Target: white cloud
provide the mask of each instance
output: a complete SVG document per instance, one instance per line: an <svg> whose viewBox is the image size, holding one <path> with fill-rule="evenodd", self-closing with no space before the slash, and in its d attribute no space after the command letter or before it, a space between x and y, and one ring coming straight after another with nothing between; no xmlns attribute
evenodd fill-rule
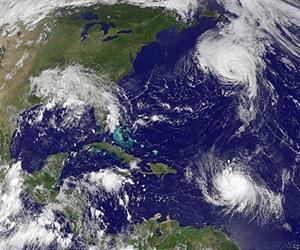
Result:
<svg viewBox="0 0 300 250"><path fill-rule="evenodd" d="M280 220L283 216L283 195L279 193L274 193L263 181L255 180L247 170L246 166L240 165L236 163L225 163L219 160L214 159L213 155L209 157L199 164L199 173L196 180L206 201L213 205L221 208L224 213L229 214L239 214L263 224L273 220Z"/></svg>
<svg viewBox="0 0 300 250"><path fill-rule="evenodd" d="M265 67L265 63L263 59L266 51L271 43L276 42L290 53L298 57L300 52L299 39L296 34L289 31L287 28L293 25L300 26L299 4L295 2L272 0L256 0L252 1L244 0L237 1L229 0L218 0L225 8L237 17L227 16L230 22L219 26L214 30L208 31L199 39L196 56L200 67L206 72L210 72L217 76L223 84L237 84L244 85L244 90L241 94L240 98L239 115L241 120L247 125L256 117L255 99L258 93L258 79ZM260 80L259 84L264 84Z"/></svg>
<svg viewBox="0 0 300 250"><path fill-rule="evenodd" d="M21 198L21 194L23 191L23 181L24 177L19 161L18 163L5 167L1 167L1 171L8 169L0 188L0 233L1 231L0 240L0 249L22 249L26 246L31 246L44 247L49 245L53 242L55 242L62 248L67 248L71 243L71 239L72 235L61 235L60 228L61 230L61 225L55 221L55 217L50 207L45 207L40 214L30 213L27 210L23 205Z"/></svg>
<svg viewBox="0 0 300 250"><path fill-rule="evenodd" d="M97 172L93 172L89 174L85 175L86 179L98 187L102 187L105 191L109 193L116 192L116 193L120 191L123 186L127 183L133 184L130 178L126 178L126 177L116 173L112 170L108 169L104 169Z"/></svg>
<svg viewBox="0 0 300 250"><path fill-rule="evenodd" d="M52 243L56 242L62 249L67 249L71 245L72 235L62 236L60 232L61 227L59 223L55 222L55 218L53 213L51 209L46 209L36 218L31 218L31 220L22 222L17 225L13 233L6 238L1 241L0 246L3 249L21 249L27 245L31 246L40 247L44 247L48 246Z"/></svg>
<svg viewBox="0 0 300 250"><path fill-rule="evenodd" d="M19 197L22 191L23 184L23 180L21 177L21 166L19 162L11 166L2 166L0 171L6 171L7 167L7 173L0 187L0 229L2 226L11 227L15 222L11 221L11 217L17 214L21 211L22 207L21 201Z"/></svg>
<svg viewBox="0 0 300 250"><path fill-rule="evenodd" d="M6 25L7 29L11 30L15 29L15 25L19 22L23 23L29 28L35 27L35 25L45 18L51 13L59 8L70 7L83 6L87 6L99 3L114 4L119 2L128 3L136 5L155 7L164 7L171 10L174 10L178 13L184 18L189 16L191 12L195 11L199 1L193 0L125 0L120 1L116 0L67 0L63 1L57 0L25 0L21 1L17 0L13 0L9 1L5 0L0 0L0 27Z"/></svg>
<svg viewBox="0 0 300 250"><path fill-rule="evenodd" d="M211 196L207 196L208 200L212 202L214 205L221 206L225 207L226 212L233 212L244 213L248 214L257 209L259 214L266 218L273 215L278 219L282 214L282 196L274 193L267 188L261 185L256 184L247 173L243 172L244 171L235 170L229 167L216 174L213 178L213 185L215 189L217 194Z"/></svg>
<svg viewBox="0 0 300 250"><path fill-rule="evenodd" d="M107 127L112 133L118 124L119 124L120 116L119 104L117 98L113 95L111 86L113 84L106 75L99 76L95 73L87 72L81 65L72 65L63 70L58 68L45 70L39 76L30 78L31 92L37 96L47 101L47 106L52 107L59 105L66 108L70 111L70 119L65 122L73 123L79 120L84 111L87 106L91 106L95 108L97 118L106 120Z"/></svg>

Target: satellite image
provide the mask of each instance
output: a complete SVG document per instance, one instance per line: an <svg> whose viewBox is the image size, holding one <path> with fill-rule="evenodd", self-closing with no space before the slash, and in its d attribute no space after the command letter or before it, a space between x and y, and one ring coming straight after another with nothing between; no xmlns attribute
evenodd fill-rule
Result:
<svg viewBox="0 0 300 250"><path fill-rule="evenodd" d="M0 0L0 250L181 250L279 250L300 249L300 0Z"/></svg>

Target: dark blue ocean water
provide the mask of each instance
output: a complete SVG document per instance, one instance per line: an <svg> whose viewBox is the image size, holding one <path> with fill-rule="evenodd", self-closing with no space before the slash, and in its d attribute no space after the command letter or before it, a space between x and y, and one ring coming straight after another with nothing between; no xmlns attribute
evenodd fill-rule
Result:
<svg viewBox="0 0 300 250"><path fill-rule="evenodd" d="M66 119L69 115L66 109L61 108L48 110L42 105L38 105L23 113L18 122L19 129L14 134L10 149L12 158L22 160L22 168L31 173L35 170L40 170L43 166L46 159L49 155L56 154L60 152L69 152L80 149L85 144L97 141L104 136L98 132L102 129L96 124L93 108L88 108L81 119L71 126L65 126ZM38 114L43 110L43 118L39 121L37 121Z"/></svg>
<svg viewBox="0 0 300 250"><path fill-rule="evenodd" d="M102 153L96 154L83 150L81 146L94 141L105 140L119 144L128 152L142 159L140 165L142 169L147 170L146 162L162 162L178 169L178 174L158 178L154 176L144 176L140 173L133 173L132 178L136 185L127 185L123 192L128 194L130 199L129 209L133 223L139 223L143 217L148 218L159 212L164 216L169 215L184 225L200 227L206 224L223 225L227 233L243 249L294 249L300 242L300 181L299 160L294 152L299 151L300 139L299 109L292 100L300 100L300 88L295 74L284 64L280 61L280 56L288 56L276 44L266 57L267 66L263 78L268 80L274 87L278 100L277 105L272 105L270 90L266 85L259 85L258 108L257 117L241 136L236 136L236 131L242 124L237 116L239 87L223 86L213 75L204 75L194 60L194 50L199 36L207 30L215 28L217 22L210 18L200 18L197 25L179 33L171 28L157 33L157 41L144 46L133 62L133 72L117 83L125 92L126 98L119 97L122 105L127 108L121 131L113 136L92 131L101 131L95 120L93 108L88 110L78 125L57 130L48 125L53 118L58 126L62 125L65 109L48 110L40 122L30 124L40 106L35 107L23 114L19 122L19 129L12 142L11 151L13 158L22 160L22 167L30 172L36 169L41 169L47 156L60 152L69 152L70 155L65 165L61 179L71 176L80 178L83 174L113 165L129 168L112 155ZM284 168L291 172L292 178L283 191L284 199L284 220L270 223L263 226L254 221L250 222L248 217L224 215L221 210L205 202L199 188L194 181L188 182L184 176L187 166L194 172L198 171L197 160L212 150L218 158L231 159L237 156L251 156L248 163L256 175L263 179L273 192L280 192L282 187L281 174ZM116 233L128 225L126 210L120 206L115 196L100 194L90 197L91 203L103 211L107 232ZM292 232L282 229L283 222L288 222L292 228ZM155 115L163 118L159 121L150 120ZM142 118L147 124L142 126L137 122ZM126 141L130 140L130 145L119 138L122 133ZM255 151L258 147L264 150Z"/></svg>
<svg viewBox="0 0 300 250"><path fill-rule="evenodd" d="M167 119L162 122L153 122L146 126L137 127L135 133L135 139L145 147L140 153L144 159L155 160L177 167L179 174L175 176L167 176L162 180L150 180L146 177L143 181L149 189L143 195L147 198L137 202L136 208L131 209L136 218L158 212L176 219L184 225L200 226L206 223L224 225L230 236L237 241L242 249L292 249L300 243L299 211L300 207L299 186L300 182L298 165L295 151L299 150L299 119L300 115L298 107L289 99L294 98L299 100L299 88L296 76L290 75L290 69L280 61L278 56L281 52L274 44L274 50L266 55L268 67L263 76L274 84L279 101L277 106L271 105L270 90L264 86L259 86L259 111L256 119L240 137L235 135L241 124L236 114L239 90L223 86L212 76L204 76L198 69L193 60L193 50L196 39L204 30L213 26L213 21L201 19L200 25L178 34L172 30L160 32L157 37L158 41L144 47L133 63L135 72L119 82L130 101L130 109L129 120L135 121L140 117L156 115L162 115ZM197 171L196 160L199 154L204 154L212 149L220 158L231 159L237 155L252 156L248 163L252 168L256 175L260 176L274 192L279 192L282 187L281 173L283 169L287 169L293 173L293 183L286 185L284 193L284 220L292 226L292 233L282 229L282 220L262 226L241 216L225 216L216 208L208 206L201 196L199 189L183 180L183 166L188 166ZM159 154L155 157L143 153L146 147L148 151L154 148L159 150ZM183 108L187 106L193 109L180 112L176 112L176 107ZM236 95L224 95L229 91L235 91ZM169 103L170 109L163 108L163 103ZM254 151L259 147L264 148L259 152ZM295 143L290 143L291 138ZM141 196L141 190L137 189ZM140 151L136 148L135 153ZM276 76L272 74L275 70Z"/></svg>

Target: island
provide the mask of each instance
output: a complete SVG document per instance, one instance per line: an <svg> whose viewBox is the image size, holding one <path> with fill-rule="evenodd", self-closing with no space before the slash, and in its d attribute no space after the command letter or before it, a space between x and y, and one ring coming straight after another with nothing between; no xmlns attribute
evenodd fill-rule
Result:
<svg viewBox="0 0 300 250"><path fill-rule="evenodd" d="M84 149L85 149L91 152L96 152L96 153L102 150L112 154L116 156L118 158L124 163L129 163L136 160L140 160L139 159L127 153L121 148L117 146L109 144L110 143L104 142L97 142L85 146Z"/></svg>
<svg viewBox="0 0 300 250"><path fill-rule="evenodd" d="M158 178L167 174L176 174L177 172L178 171L174 168L168 166L162 163L148 163L147 165L150 167L151 171L152 172L143 172L144 174L149 175L153 174L157 176Z"/></svg>
<svg viewBox="0 0 300 250"><path fill-rule="evenodd" d="M42 21L32 30L27 30L22 24L17 34L0 38L0 86L1 90L0 95L0 162L10 162L9 146L16 127L17 119L21 113L38 104L43 102L30 92L30 77L38 76L45 70L58 67L63 69L72 64L80 64L86 69L100 75L105 74L113 81L119 80L132 70L132 62L144 44L155 41L157 33L162 30L171 27L181 30L191 25L179 20L175 14L162 8L143 8L126 4L120 4L108 5L98 4L91 7L80 7L69 9L61 9L58 16L54 12ZM94 21L101 22L101 28L105 32L99 32L99 25L91 25L86 34L87 39L80 39L85 26ZM118 39L108 40L116 34ZM75 18L85 13L82 18ZM108 23L110 28L104 27Z"/></svg>

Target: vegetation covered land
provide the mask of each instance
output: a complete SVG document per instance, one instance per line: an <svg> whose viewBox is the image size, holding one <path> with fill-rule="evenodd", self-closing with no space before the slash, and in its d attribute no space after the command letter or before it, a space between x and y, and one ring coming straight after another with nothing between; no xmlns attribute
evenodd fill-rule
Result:
<svg viewBox="0 0 300 250"><path fill-rule="evenodd" d="M45 204L52 202L57 195L59 191L58 182L63 168L63 164L68 154L61 153L59 154L53 155L48 158L45 165L43 169L39 171L36 171L31 174L26 175L25 182L26 190L38 203Z"/></svg>
<svg viewBox="0 0 300 250"><path fill-rule="evenodd" d="M158 177L160 177L167 174L176 174L177 172L178 171L174 168L168 166L162 163L149 163L146 165L150 166L151 172L143 172L146 174L153 174L157 176Z"/></svg>
<svg viewBox="0 0 300 250"><path fill-rule="evenodd" d="M200 229L192 227L181 227L177 221L169 219L160 223L156 220L160 218L160 214L157 214L155 217L135 226L134 230L130 238L129 243L139 250L155 249L160 250L182 249L195 250L203 249L226 250L236 250L239 248L225 236L225 234L218 229L212 226L207 226Z"/></svg>
<svg viewBox="0 0 300 250"><path fill-rule="evenodd" d="M98 150L102 151L101 150L105 151L114 155L118 158L124 163L129 163L135 160L139 160L133 156L127 153L121 148L117 146L109 144L110 143L104 142L99 142L97 143L93 143L86 146L84 147L90 151L95 152L99 151Z"/></svg>
<svg viewBox="0 0 300 250"><path fill-rule="evenodd" d="M113 5L98 5L92 8L80 8L73 10L71 15L69 10L65 10L62 16L49 18L32 31L26 31L24 27L14 36L0 39L0 85L1 89L0 94L0 161L9 161L9 145L16 126L16 121L21 112L40 102L39 98L29 95L29 76L37 76L44 70L57 67L63 68L73 63L79 63L89 70L93 70L100 74L106 73L113 80L117 80L129 73L132 68L131 63L144 44L155 41L157 32L163 29L174 27L178 30L184 29L188 24L178 21L173 13L167 12L161 8L143 8L122 4ZM89 11L97 16L97 20L88 20L75 18ZM97 22L86 33L86 39L82 39L84 29L93 22Z"/></svg>
<svg viewBox="0 0 300 250"><path fill-rule="evenodd" d="M178 31L190 25L179 21L174 15L160 8L143 8L121 4L114 5L98 5L97 7L73 10L71 15L68 9L63 12L63 16L49 18L41 23L32 31L28 31L23 27L14 35L0 38L0 164L10 162L9 147L19 114L41 101L37 98L29 94L29 76L37 76L44 70L57 67L65 67L73 63L77 63L100 74L104 72L109 75L112 80L117 80L129 73L132 68L131 63L144 44L155 40L157 32L166 28L175 27ZM127 243L137 249L216 249L233 250L238 248L219 230L211 226L198 229L191 227L181 227L177 221L169 219L161 223L157 221L158 216L134 226L127 239ZM45 205L53 204L60 209L70 223L72 231L89 242L93 242L84 227L84 213L87 203L84 196L79 189L64 189L59 186L59 181L67 154L62 153L48 157L43 169L30 174L26 174L24 182L25 189L36 202ZM135 156L128 154L119 147L104 142L100 142L84 147L88 150L104 151L114 155L126 164L138 160ZM147 163L151 171L143 173L156 175L158 177L168 174L176 174L177 170L162 163ZM80 19L76 18L85 12L91 12L98 18L93 20ZM87 25L96 22L84 35ZM205 15L214 16L212 12L204 12ZM0 182L3 176L0 171ZM109 29L105 32L108 25Z"/></svg>
<svg viewBox="0 0 300 250"><path fill-rule="evenodd" d="M126 75L132 68L131 60L133 60L143 45L156 40L156 33L169 27L176 27L178 31L189 26L183 22L178 22L173 14L167 13L161 8L144 8L123 4L116 5L100 6L96 9L86 9L87 12L91 12L97 16L99 24L105 22L109 29L106 34L101 29L101 24L94 25L89 30L86 39L82 39L83 26L89 23L97 22L97 19L89 22L84 19L76 20L77 15L82 14L82 10L79 12L70 16L65 16L59 19L53 29L50 39L42 50L38 53L32 69L32 74L37 76L42 70L58 66L64 66L74 62L80 63L87 68L93 69L100 72L104 72L109 74L113 80L117 80ZM124 31L131 31L125 34ZM117 34L119 36L114 38Z"/></svg>

